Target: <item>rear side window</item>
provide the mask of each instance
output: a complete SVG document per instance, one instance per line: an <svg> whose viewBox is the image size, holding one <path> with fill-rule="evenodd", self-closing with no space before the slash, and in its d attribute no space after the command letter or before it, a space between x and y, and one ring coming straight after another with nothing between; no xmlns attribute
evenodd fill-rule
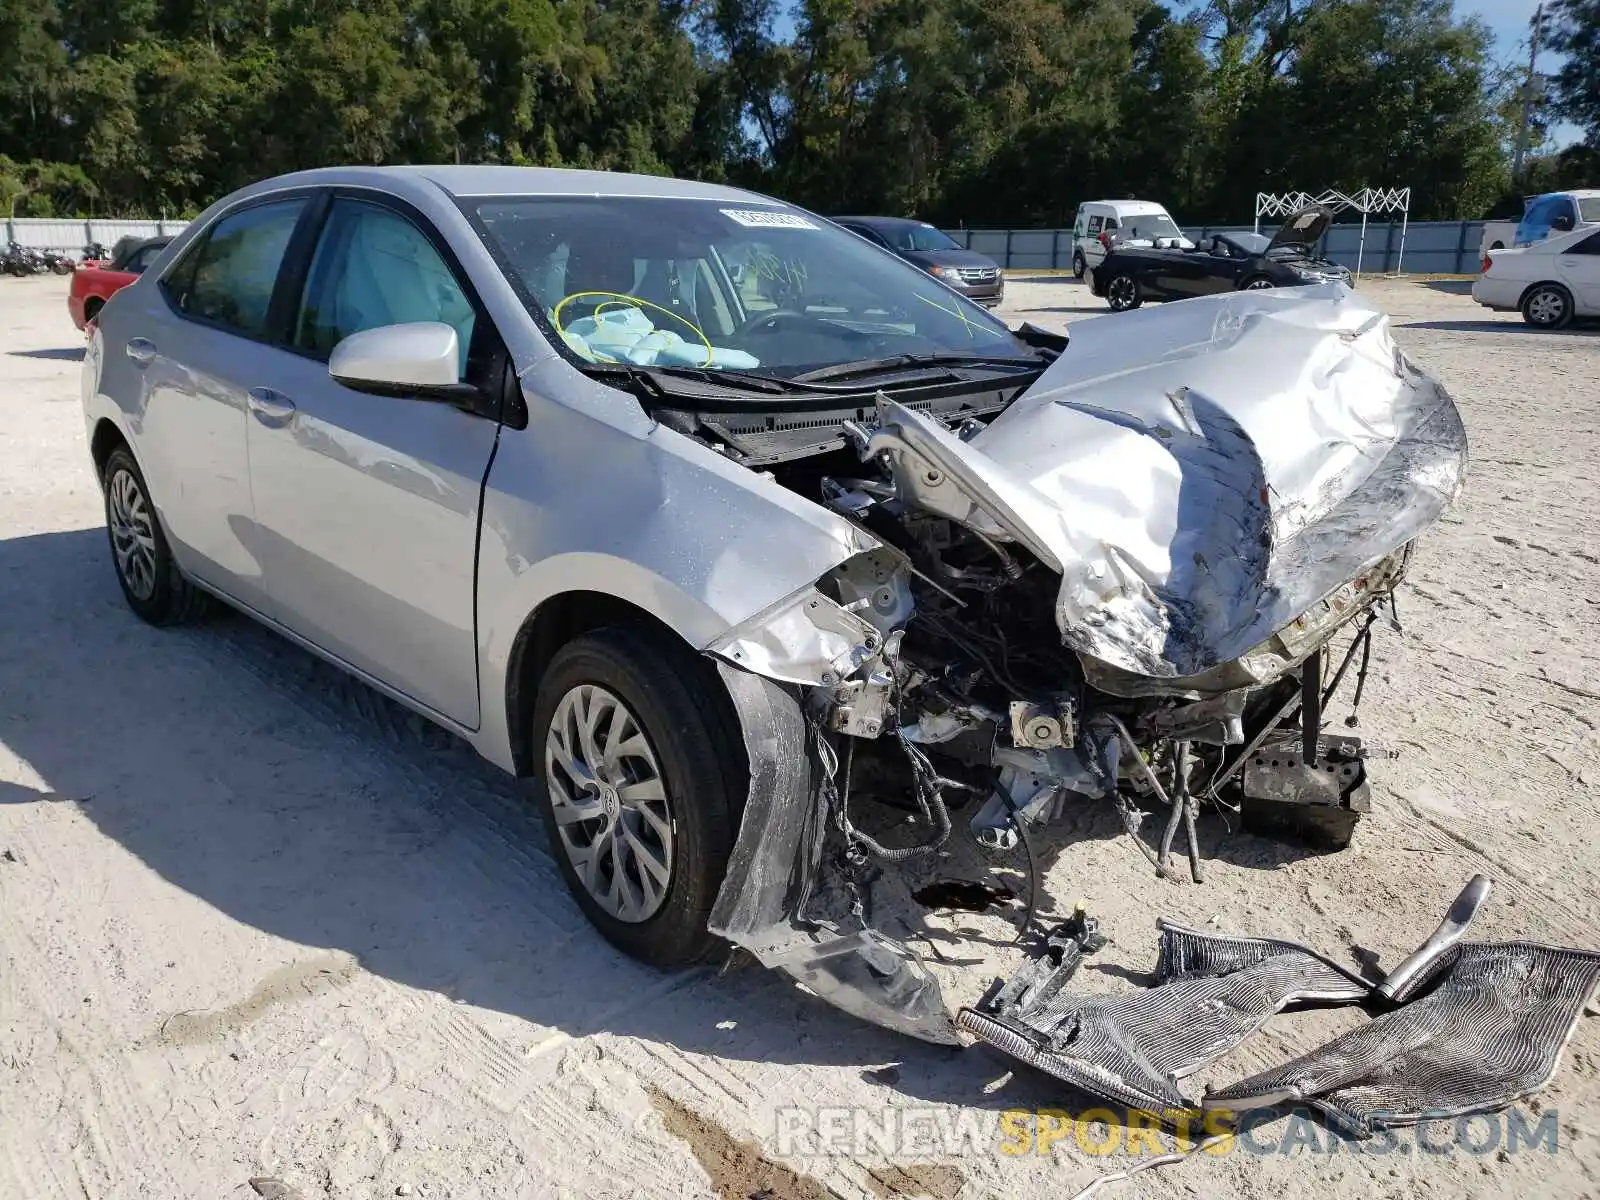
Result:
<svg viewBox="0 0 1600 1200"><path fill-rule="evenodd" d="M165 249L165 245L148 246L143 248L132 255L126 269L133 273L141 273L152 265Z"/></svg>
<svg viewBox="0 0 1600 1200"><path fill-rule="evenodd" d="M215 224L164 283L171 300L183 314L249 338L265 341L268 335L268 313L277 276L290 239L307 201L302 198L258 205L225 216Z"/></svg>
<svg viewBox="0 0 1600 1200"><path fill-rule="evenodd" d="M1596 233L1582 240L1576 245L1570 248L1568 252L1572 254L1600 256L1600 233Z"/></svg>
<svg viewBox="0 0 1600 1200"><path fill-rule="evenodd" d="M1091 236L1101 232L1104 224L1102 216L1097 215L1089 216L1088 223L1088 232Z"/></svg>

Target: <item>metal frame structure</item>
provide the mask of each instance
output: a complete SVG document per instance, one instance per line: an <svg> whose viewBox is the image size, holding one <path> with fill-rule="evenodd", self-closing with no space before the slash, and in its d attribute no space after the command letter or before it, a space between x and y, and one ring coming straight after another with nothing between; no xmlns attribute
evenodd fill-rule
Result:
<svg viewBox="0 0 1600 1200"><path fill-rule="evenodd" d="M1327 205L1339 212L1353 210L1361 212L1361 230L1355 274L1358 279L1361 275L1368 218L1371 213L1399 213L1403 216L1399 251L1394 274L1402 274L1403 260L1411 194L1411 188L1369 188L1350 195L1331 188L1316 196L1303 192L1277 193L1257 193L1255 208L1255 229L1258 234L1262 216L1286 218L1306 207L1315 204Z"/></svg>

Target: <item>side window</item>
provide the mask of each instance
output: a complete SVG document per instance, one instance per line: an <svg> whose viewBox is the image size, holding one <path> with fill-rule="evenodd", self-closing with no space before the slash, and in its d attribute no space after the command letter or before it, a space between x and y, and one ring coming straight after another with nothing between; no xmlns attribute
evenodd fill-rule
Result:
<svg viewBox="0 0 1600 1200"><path fill-rule="evenodd" d="M141 273L152 265L165 249L165 245L146 247L134 255L128 267L129 272Z"/></svg>
<svg viewBox="0 0 1600 1200"><path fill-rule="evenodd" d="M1093 236L1099 234L1102 230L1104 222L1102 217L1098 215L1088 217L1088 235Z"/></svg>
<svg viewBox="0 0 1600 1200"><path fill-rule="evenodd" d="M341 198L333 203L310 266L296 322L293 345L320 358L326 358L340 341L351 334L387 325L417 322L441 322L456 328L464 375L477 319L471 302L453 273L424 233L405 217L379 205Z"/></svg>
<svg viewBox="0 0 1600 1200"><path fill-rule="evenodd" d="M1074 228L1074 236L1079 237L1085 236L1086 230L1086 219L1083 211L1080 207L1075 217Z"/></svg>
<svg viewBox="0 0 1600 1200"><path fill-rule="evenodd" d="M306 203L304 198L257 205L224 217L213 226L201 243L165 281L169 296L183 314L217 324L248 338L266 339L269 304L287 245Z"/></svg>
<svg viewBox="0 0 1600 1200"><path fill-rule="evenodd" d="M1119 224L1118 219L1113 216L1108 216L1105 221L1105 230L1109 231L1119 229Z"/></svg>
<svg viewBox="0 0 1600 1200"><path fill-rule="evenodd" d="M1547 226L1559 210L1561 197L1550 196L1541 198L1531 205L1525 214L1524 221L1531 226L1538 227Z"/></svg>

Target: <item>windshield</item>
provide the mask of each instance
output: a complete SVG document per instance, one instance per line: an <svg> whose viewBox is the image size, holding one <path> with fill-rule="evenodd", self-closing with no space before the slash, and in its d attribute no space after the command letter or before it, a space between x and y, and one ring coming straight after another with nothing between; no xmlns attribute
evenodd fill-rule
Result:
<svg viewBox="0 0 1600 1200"><path fill-rule="evenodd" d="M1581 220L1586 223L1600 223L1600 196L1578 199L1578 204Z"/></svg>
<svg viewBox="0 0 1600 1200"><path fill-rule="evenodd" d="M1270 237L1257 233L1239 233L1229 235L1225 240L1244 251L1248 255L1260 255L1266 252L1272 242Z"/></svg>
<svg viewBox="0 0 1600 1200"><path fill-rule="evenodd" d="M1181 231L1166 213L1154 213L1152 214L1137 214L1123 217L1121 223L1122 235L1124 239L1149 239L1182 237Z"/></svg>
<svg viewBox="0 0 1600 1200"><path fill-rule="evenodd" d="M565 196L464 201L539 321L584 362L740 370L787 378L821 368L898 355L987 355L1033 361L1032 352L993 317L919 270L888 254L869 249L854 235L789 208L707 199Z"/></svg>
<svg viewBox="0 0 1600 1200"><path fill-rule="evenodd" d="M905 251L936 251L962 248L956 241L937 228L926 224L910 224L879 229L879 232L897 249Z"/></svg>

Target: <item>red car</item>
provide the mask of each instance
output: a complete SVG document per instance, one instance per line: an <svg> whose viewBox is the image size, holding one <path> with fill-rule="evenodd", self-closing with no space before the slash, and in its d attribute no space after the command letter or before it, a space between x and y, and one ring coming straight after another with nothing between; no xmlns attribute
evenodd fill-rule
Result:
<svg viewBox="0 0 1600 1200"><path fill-rule="evenodd" d="M170 241L168 236L134 241L126 245L119 244L117 252L110 261L83 261L74 272L68 298L69 313L76 327L82 330L94 319L105 302L119 289L133 282L144 269L154 262Z"/></svg>

